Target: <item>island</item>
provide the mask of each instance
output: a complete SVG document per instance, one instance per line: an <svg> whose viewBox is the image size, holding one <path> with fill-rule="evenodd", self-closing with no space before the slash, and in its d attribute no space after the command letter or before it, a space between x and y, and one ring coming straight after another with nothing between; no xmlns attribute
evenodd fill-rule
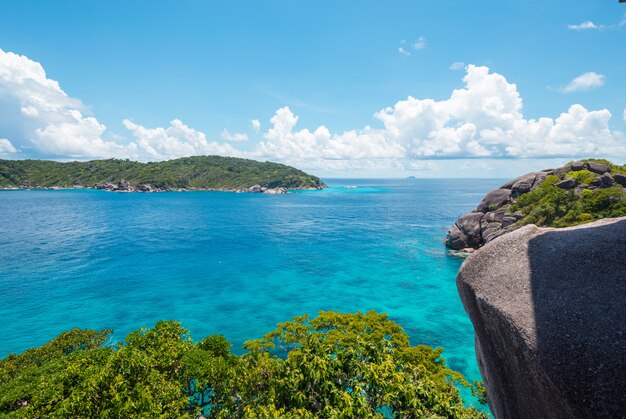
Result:
<svg viewBox="0 0 626 419"><path fill-rule="evenodd" d="M145 163L120 159L62 162L43 160L0 160L0 189L96 189L120 192L152 192L201 190L282 194L290 190L322 189L325 185L319 178L292 167L278 163L257 161L232 157L210 156L194 156L158 162L149 162Z"/></svg>

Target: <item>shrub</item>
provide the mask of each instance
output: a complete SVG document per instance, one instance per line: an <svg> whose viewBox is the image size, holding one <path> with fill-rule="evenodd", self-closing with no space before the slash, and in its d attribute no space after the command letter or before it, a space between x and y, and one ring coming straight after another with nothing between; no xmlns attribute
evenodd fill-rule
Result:
<svg viewBox="0 0 626 419"><path fill-rule="evenodd" d="M581 170L579 171L575 171L567 173L565 177L574 179L578 185L585 184L589 184L596 178L595 174L587 170Z"/></svg>

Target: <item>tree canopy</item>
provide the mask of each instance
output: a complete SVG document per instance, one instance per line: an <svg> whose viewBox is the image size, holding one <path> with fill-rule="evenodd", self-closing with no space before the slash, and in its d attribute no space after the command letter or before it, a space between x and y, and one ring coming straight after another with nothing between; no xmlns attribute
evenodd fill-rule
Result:
<svg viewBox="0 0 626 419"><path fill-rule="evenodd" d="M421 345L412 346L402 328L385 315L374 312L349 314L321 311L316 318L301 316L284 323L260 339L245 342L246 353L238 357L230 352L230 344L223 336L213 335L195 343L179 322L162 320L150 329L141 329L129 334L123 343L112 346L107 344L111 332L75 329L60 335L46 344L0 361L0 417L72 417L76 418L199 417L229 418L234 417L270 418L335 417L427 417L484 418L485 414L464 403L459 391L459 385L480 392L476 386L470 384L458 373L448 368L441 356L442 350Z"/></svg>
<svg viewBox="0 0 626 419"><path fill-rule="evenodd" d="M71 187L77 185L92 187L97 184L127 182L133 185L146 184L159 188L196 188L200 189L245 188L255 185L271 188L283 187L288 188L303 188L324 186L320 179L292 167L277 163L265 162L229 157L213 156L196 156L165 161L144 163L115 159L63 163L43 160L0 160L0 187L28 185L35 187Z"/></svg>

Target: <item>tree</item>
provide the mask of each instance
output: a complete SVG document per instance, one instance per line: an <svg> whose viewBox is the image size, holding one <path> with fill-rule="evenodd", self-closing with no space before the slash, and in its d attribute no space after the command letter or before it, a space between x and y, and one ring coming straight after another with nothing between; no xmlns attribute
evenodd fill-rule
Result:
<svg viewBox="0 0 626 419"><path fill-rule="evenodd" d="M104 345L111 331L74 330L61 335L42 347L0 360L0 413L10 417L196 417L200 415L219 418L242 417L436 417L485 417L479 410L465 406L459 392L459 386L471 387L460 374L447 368L441 356L442 350L420 345L412 347L402 328L384 315L373 312L349 314L321 311L318 317L312 319L305 315L281 324L261 339L246 342L247 353L237 357L230 352L230 344L223 336L212 335L197 343L192 341L187 330L178 322L158 322L153 329L143 329L130 333L123 343L114 348Z"/></svg>

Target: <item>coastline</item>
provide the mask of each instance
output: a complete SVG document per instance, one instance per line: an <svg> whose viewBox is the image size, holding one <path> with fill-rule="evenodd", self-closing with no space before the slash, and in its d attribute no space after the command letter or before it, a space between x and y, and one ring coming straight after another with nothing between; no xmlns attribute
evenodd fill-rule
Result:
<svg viewBox="0 0 626 419"><path fill-rule="evenodd" d="M56 190L60 191L67 190L101 190L109 192L128 193L150 193L173 192L219 192L242 193L260 193L272 195L273 194L285 194L290 191L315 190L323 190L326 186L288 188L284 187L270 188L262 187L259 185L255 185L249 188L175 188L165 187L159 188L144 184L138 185L124 185L120 184L116 185L111 184L103 185L98 184L91 186L76 185L72 186L33 186L29 185L13 186L1 186L0 191L33 190Z"/></svg>

